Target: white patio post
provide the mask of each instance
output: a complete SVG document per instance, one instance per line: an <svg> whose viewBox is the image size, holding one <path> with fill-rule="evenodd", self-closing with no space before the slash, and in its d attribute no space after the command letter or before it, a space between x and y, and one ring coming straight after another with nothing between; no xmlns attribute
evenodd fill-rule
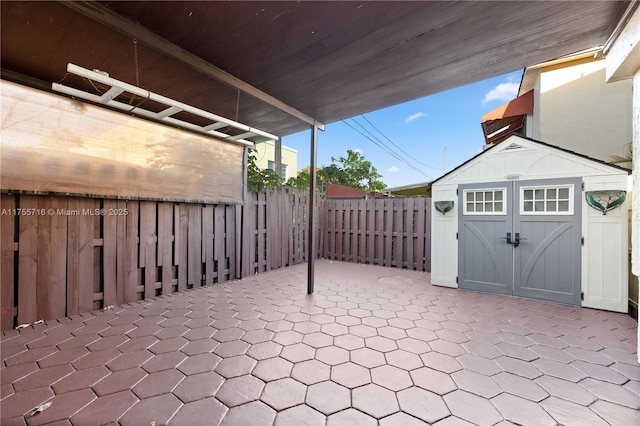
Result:
<svg viewBox="0 0 640 426"><path fill-rule="evenodd" d="M621 23L614 33L615 38L610 46L605 46L606 62L606 75L607 83L631 78L633 82L632 87L633 92L632 99L633 104L632 109L633 165L632 230L632 273L640 276L640 9L637 2L632 2ZM638 334L638 360L640 363L640 328Z"/></svg>

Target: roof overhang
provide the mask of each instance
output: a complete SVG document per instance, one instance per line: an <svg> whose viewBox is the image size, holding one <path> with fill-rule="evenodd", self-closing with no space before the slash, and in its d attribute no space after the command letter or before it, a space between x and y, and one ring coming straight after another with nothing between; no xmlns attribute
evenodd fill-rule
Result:
<svg viewBox="0 0 640 426"><path fill-rule="evenodd" d="M526 116L533 114L534 100L534 91L530 90L524 94L504 104L492 111L486 114L482 118L482 127L486 144L493 144L503 140L512 134L518 134L522 135L526 120Z"/></svg>
<svg viewBox="0 0 640 426"><path fill-rule="evenodd" d="M50 90L51 83L65 79L64 83L83 90L94 90L89 82L65 75L67 63L108 72L111 77L193 106L280 136L415 99L605 43L629 3L622 1L544 1L518 2L424 1L327 2L213 1L190 2L174 1L109 1L43 2L17 1L2 3L1 61L3 78Z"/></svg>
<svg viewBox="0 0 640 426"><path fill-rule="evenodd" d="M524 94L500 106L482 117L482 121L483 123L496 120L523 115L529 115L533 113L534 99L532 89Z"/></svg>

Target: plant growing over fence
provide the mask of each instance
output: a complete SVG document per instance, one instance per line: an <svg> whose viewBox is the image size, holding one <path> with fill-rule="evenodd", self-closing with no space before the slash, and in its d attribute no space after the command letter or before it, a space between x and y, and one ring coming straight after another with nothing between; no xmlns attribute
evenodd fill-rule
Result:
<svg viewBox="0 0 640 426"><path fill-rule="evenodd" d="M367 190L370 192L376 192L385 189L386 185L382 182L382 178L377 169L358 152L347 149L347 157L331 158L332 164L317 169L316 176L316 183L321 192L325 183L332 183ZM310 177L309 174L309 166L301 170L296 177L288 180L285 185L305 190L309 188Z"/></svg>
<svg viewBox="0 0 640 426"><path fill-rule="evenodd" d="M247 186L249 191L256 192L260 192L269 189L274 189L282 185L281 179L274 170L268 169L261 170L256 164L256 160L255 149L248 149L247 174Z"/></svg>

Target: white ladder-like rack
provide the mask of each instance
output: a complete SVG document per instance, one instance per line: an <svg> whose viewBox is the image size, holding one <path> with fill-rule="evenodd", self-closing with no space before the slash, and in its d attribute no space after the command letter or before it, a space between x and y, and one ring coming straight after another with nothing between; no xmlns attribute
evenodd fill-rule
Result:
<svg viewBox="0 0 640 426"><path fill-rule="evenodd" d="M269 133L183 103L112 78L100 72L92 71L70 63L66 66L68 72L110 87L101 96L57 83L52 83L52 90L99 104L105 105L143 117L165 122L169 124L226 140L250 146L255 144L245 139L254 136L263 136L270 139L278 139L278 136ZM158 103L166 105L165 109L157 112L114 100L124 92ZM211 121L209 125L203 126L179 119L171 116L183 111ZM235 135L225 133L219 130L226 127L239 129L242 133Z"/></svg>

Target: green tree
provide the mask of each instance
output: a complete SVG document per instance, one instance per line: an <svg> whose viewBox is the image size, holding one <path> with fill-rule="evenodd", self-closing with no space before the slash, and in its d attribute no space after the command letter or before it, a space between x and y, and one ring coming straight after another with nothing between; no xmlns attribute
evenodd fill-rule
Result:
<svg viewBox="0 0 640 426"><path fill-rule="evenodd" d="M384 190L387 186L381 181L382 177L376 168L372 165L370 161L365 160L364 156L358 152L351 150L347 150L347 157L331 158L332 162L338 162L342 166L336 168L344 172L337 175L337 181L332 181L332 183L337 183L343 185L366 190L371 192Z"/></svg>
<svg viewBox="0 0 640 426"><path fill-rule="evenodd" d="M374 166L359 153L351 150L347 150L347 156L338 158L332 157L332 164L317 169L316 174L316 184L322 193L325 183L332 183L372 191L382 191L386 186L381 180L382 177ZM301 170L296 178L290 178L286 185L295 187L299 189L308 189L310 180L310 169L307 167Z"/></svg>
<svg viewBox="0 0 640 426"><path fill-rule="evenodd" d="M255 149L248 149L247 174L247 186L249 191L258 192L268 189L273 189L282 185L281 180L274 170L268 169L262 170L255 164L256 160Z"/></svg>
<svg viewBox="0 0 640 426"><path fill-rule="evenodd" d="M310 178L309 167L303 169L298 173L296 177L292 177L287 181L285 185L302 190L306 190L309 189L310 183Z"/></svg>

